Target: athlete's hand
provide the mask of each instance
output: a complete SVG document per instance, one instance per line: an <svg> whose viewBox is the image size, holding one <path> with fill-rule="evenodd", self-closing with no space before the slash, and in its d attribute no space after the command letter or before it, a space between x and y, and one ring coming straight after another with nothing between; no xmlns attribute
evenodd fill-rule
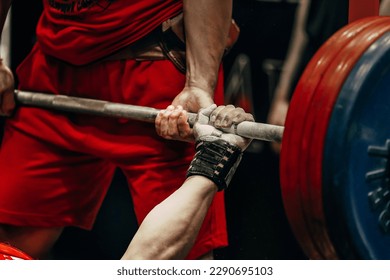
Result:
<svg viewBox="0 0 390 280"><path fill-rule="evenodd" d="M12 73L10 69L4 64L2 59L0 59L0 115L6 116L10 116L12 113L15 107L14 92L14 78Z"/></svg>
<svg viewBox="0 0 390 280"><path fill-rule="evenodd" d="M186 86L175 98L172 102L172 104L158 114L155 122L157 134L166 139L190 142L194 141L193 131L187 122L188 117L187 112L197 113L201 109L209 106L214 103L211 97L211 93L198 87L192 86L193 87Z"/></svg>
<svg viewBox="0 0 390 280"><path fill-rule="evenodd" d="M241 108L237 107L237 108L232 105L222 106L217 107L215 104L204 109L200 110L197 117L197 121L194 126L194 135L196 140L209 141L213 141L221 139L232 145L239 147L243 152L248 147L252 140L238 135L224 132L219 129L229 128L244 121L255 121L252 115L246 112Z"/></svg>
<svg viewBox="0 0 390 280"><path fill-rule="evenodd" d="M161 110L158 114L155 120L155 126L157 134L166 139L173 140L177 140L189 142L194 142L193 131L188 122L188 116L187 111L183 109L180 105L176 107L170 104L165 110Z"/></svg>
<svg viewBox="0 0 390 280"><path fill-rule="evenodd" d="M161 110L158 114L155 121L155 125L158 135L166 139L193 142L196 140L212 140L208 136L212 137L217 136L233 145L237 146L244 150L248 147L252 139L248 139L237 135L223 132L220 129L228 128L243 121L255 121L252 115L246 112L241 108L230 105L216 107L218 106L214 104L204 109L200 110L197 116L197 120L192 130L188 122L188 115L186 110L181 106L174 107L173 105L168 106L165 110Z"/></svg>
<svg viewBox="0 0 390 280"><path fill-rule="evenodd" d="M214 102L212 98L212 93L205 90L199 87L193 86L186 86L174 99L171 104L176 107L178 106L182 106L184 110L194 113L198 113L201 108L205 108L213 104Z"/></svg>

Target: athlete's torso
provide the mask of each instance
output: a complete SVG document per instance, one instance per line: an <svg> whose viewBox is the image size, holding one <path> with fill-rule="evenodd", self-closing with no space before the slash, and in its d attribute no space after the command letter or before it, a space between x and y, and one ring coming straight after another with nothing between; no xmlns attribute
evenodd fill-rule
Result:
<svg viewBox="0 0 390 280"><path fill-rule="evenodd" d="M44 52L73 64L80 65L92 62L113 52L141 38L161 24L165 20L179 13L182 9L182 0L43 0L44 10L37 27L37 39Z"/></svg>

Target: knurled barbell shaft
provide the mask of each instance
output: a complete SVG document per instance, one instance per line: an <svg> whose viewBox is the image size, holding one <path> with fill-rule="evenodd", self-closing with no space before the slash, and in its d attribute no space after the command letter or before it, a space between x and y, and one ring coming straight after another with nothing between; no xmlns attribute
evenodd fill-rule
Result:
<svg viewBox="0 0 390 280"><path fill-rule="evenodd" d="M154 123L156 116L160 110L148 107L131 105L91 99L67 96L15 90L16 100L21 104L64 111L76 113L82 113L103 116L129 119L152 123ZM225 131L245 137L264 141L281 142L284 130L284 126L277 126L263 123L251 122L245 121ZM196 118L196 113L189 113L189 124L193 125Z"/></svg>

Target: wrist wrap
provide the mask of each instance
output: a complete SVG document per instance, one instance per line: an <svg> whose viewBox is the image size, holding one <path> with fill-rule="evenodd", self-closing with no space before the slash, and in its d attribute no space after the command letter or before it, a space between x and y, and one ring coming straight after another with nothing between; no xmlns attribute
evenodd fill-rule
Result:
<svg viewBox="0 0 390 280"><path fill-rule="evenodd" d="M241 149L228 143L229 142L220 139L213 141L198 141L196 144L196 153L187 172L187 177L195 175L200 175L208 178L214 182L217 186L219 191L226 189L230 182L240 161L241 161L242 153Z"/></svg>

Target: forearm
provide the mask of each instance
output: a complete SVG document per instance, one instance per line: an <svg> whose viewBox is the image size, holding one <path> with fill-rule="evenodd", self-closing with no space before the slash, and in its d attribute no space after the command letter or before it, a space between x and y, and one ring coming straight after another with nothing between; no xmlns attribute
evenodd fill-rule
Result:
<svg viewBox="0 0 390 280"><path fill-rule="evenodd" d="M184 259L192 247L197 236L202 223L216 192L218 188L211 181L204 177L198 176L190 176L178 190L152 210L143 221L122 259Z"/></svg>
<svg viewBox="0 0 390 280"><path fill-rule="evenodd" d="M0 39L1 37L2 32L5 22L9 9L11 5L12 0L0 0Z"/></svg>
<svg viewBox="0 0 390 280"><path fill-rule="evenodd" d="M199 88L211 94L213 93L217 82L218 72L226 44L232 16L232 0L183 0L184 10L184 14L186 42L187 78L186 86Z"/></svg>

